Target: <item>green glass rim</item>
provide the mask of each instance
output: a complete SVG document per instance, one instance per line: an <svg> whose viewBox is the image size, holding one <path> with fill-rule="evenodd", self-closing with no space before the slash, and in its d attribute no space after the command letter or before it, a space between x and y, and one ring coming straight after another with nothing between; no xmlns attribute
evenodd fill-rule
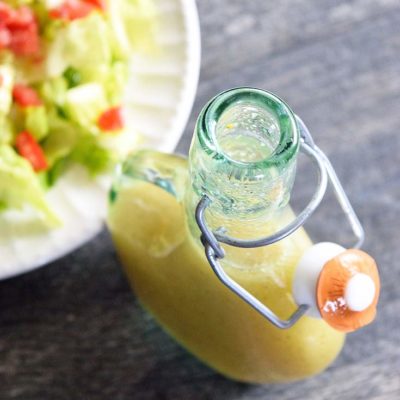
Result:
<svg viewBox="0 0 400 400"><path fill-rule="evenodd" d="M259 89L248 87L239 87L222 92L209 101L202 110L197 121L196 131L200 144L204 151L210 155L215 159L223 160L228 163L237 168L249 168L249 166L256 168L266 168L286 164L297 155L299 148L299 131L293 111L290 108L281 98L270 92ZM239 104L241 103L252 103L267 109L275 116L279 126L280 134L279 142L271 154L264 159L249 163L231 159L224 154L219 148L215 134L218 121L224 112L233 104Z"/></svg>

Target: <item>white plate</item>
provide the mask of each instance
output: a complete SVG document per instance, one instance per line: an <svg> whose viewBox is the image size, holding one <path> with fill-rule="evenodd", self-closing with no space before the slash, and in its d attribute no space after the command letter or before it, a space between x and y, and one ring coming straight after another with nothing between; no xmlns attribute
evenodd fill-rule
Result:
<svg viewBox="0 0 400 400"><path fill-rule="evenodd" d="M140 145L168 152L173 151L183 131L192 107L197 86L200 62L200 36L198 16L194 0L154 0L160 15L157 39L160 50L159 54L153 56L136 58L132 66L131 80L128 86L126 105L128 124L134 127L135 133L132 137L142 137ZM53 208L64 221L62 228L51 231L40 231L36 225L32 224L31 232L26 232L26 220L29 214L10 212L3 214L0 218L0 279L5 279L37 268L61 257L72 251L91 239L101 231L106 211L107 194L110 183L110 176L103 176L92 181L81 168L76 167L67 173L48 194L48 198Z"/></svg>

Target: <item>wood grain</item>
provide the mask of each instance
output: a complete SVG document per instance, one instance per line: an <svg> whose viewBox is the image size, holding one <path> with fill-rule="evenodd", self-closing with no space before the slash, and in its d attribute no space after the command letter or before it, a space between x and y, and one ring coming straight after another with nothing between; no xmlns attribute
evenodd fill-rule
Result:
<svg viewBox="0 0 400 400"><path fill-rule="evenodd" d="M249 85L271 90L283 97L306 122L318 143L330 156L367 231L366 249L378 259L382 277L382 293L377 322L349 337L345 349L332 367L320 376L306 381L285 385L249 386L229 381L202 365L169 338L139 306L121 273L109 236L105 232L81 249L50 266L27 275L0 283L0 398L26 400L101 399L194 399L364 399L383 400L400 398L400 247L398 242L400 222L400 113L400 2L396 0L286 0L282 1L202 0L198 2L203 34L203 55L200 85L191 120L178 148L182 153L187 151L196 116L205 102L219 91L235 86ZM309 226L312 234L319 239L335 238L343 242L350 240L344 222L332 196L328 198ZM306 201L313 187L305 165L301 165L294 198L300 205Z"/></svg>

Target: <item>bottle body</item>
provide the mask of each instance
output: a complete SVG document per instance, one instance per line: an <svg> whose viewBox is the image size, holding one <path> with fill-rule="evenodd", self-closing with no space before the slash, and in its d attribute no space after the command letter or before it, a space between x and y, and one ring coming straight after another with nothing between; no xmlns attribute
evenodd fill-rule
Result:
<svg viewBox="0 0 400 400"><path fill-rule="evenodd" d="M140 302L173 337L201 360L224 375L239 381L261 383L294 381L319 373L333 361L343 345L344 335L328 326L324 321L305 316L287 331L276 328L229 290L215 276L206 259L189 211L191 206L184 189L188 185L187 161L177 156L168 156L152 152L141 152L128 159L112 191L108 223L116 248L128 278ZM295 266L303 253L311 244L306 232L300 228L296 233L273 245L256 249L225 248L227 254L221 264L230 276L282 318L288 317L295 308L291 289ZM244 237L274 232L294 217L291 209L287 206L271 216L265 224L231 224L235 234ZM221 221L214 217L214 223L218 225Z"/></svg>

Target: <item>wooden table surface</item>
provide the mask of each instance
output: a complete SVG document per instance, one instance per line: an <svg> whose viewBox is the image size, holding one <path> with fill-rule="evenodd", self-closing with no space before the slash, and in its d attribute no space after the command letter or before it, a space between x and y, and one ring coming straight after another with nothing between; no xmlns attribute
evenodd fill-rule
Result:
<svg viewBox="0 0 400 400"><path fill-rule="evenodd" d="M372 253L379 262L382 278L382 291L378 317L375 323L349 337L344 350L333 366L316 378L288 385L251 386L229 381L198 362L165 334L138 305L122 274L108 235L106 231L81 249L49 266L32 273L0 283L0 399L47 400L209 399L400 399L400 249L399 240L400 216L400 0L289 0L279 1L257 0L200 0L198 4L202 28L203 46L202 68L198 94L190 122L179 146L180 151L187 151L196 115L207 100L218 92L234 86L248 85L268 89L282 96L306 122L318 143L330 156L367 231L366 250ZM315 238L349 240L345 222L330 195L309 226ZM304 178L302 166L294 200L304 202L312 189L312 182Z"/></svg>

